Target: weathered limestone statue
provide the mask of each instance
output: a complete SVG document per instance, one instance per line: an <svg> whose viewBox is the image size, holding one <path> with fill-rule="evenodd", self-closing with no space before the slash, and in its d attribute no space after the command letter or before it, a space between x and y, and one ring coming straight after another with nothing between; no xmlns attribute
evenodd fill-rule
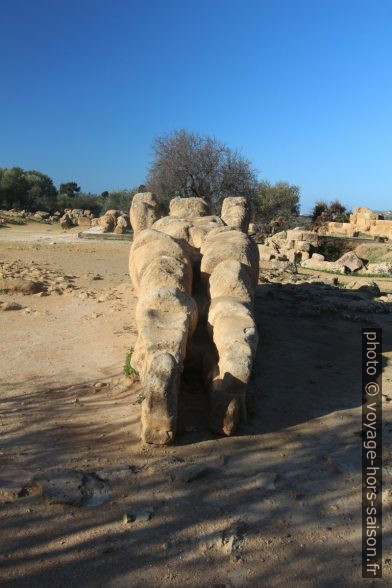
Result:
<svg viewBox="0 0 392 588"><path fill-rule="evenodd" d="M239 421L246 418L245 391L250 375L258 339L252 310L254 289L258 280L259 259L257 245L243 232L226 225L220 217L210 216L206 201L196 198L171 200L169 217L151 220L152 216L144 213L141 203L152 201L150 193L133 199L130 216L135 235L130 254L129 268L132 281L138 297L136 316L138 335L131 363L139 373L144 389L145 399L142 404L142 420L141 437L144 442L163 445L172 442L176 433L178 399L184 362L189 353L196 351L191 340L196 328L205 336L205 344L198 348L199 361L209 396L210 429L220 434L233 435ZM232 223L247 229L243 212L243 199L232 199L241 201L240 206L234 205L238 219L231 210ZM154 216L159 208L154 205Z"/></svg>
<svg viewBox="0 0 392 588"><path fill-rule="evenodd" d="M247 203L246 198L242 197L228 197L223 200L221 212L221 217L225 224L230 227L244 232L248 232L250 217L249 210Z"/></svg>
<svg viewBox="0 0 392 588"><path fill-rule="evenodd" d="M150 192L143 193L139 193L133 196L130 212L130 222L135 236L139 232L151 226L161 215L159 202L156 196Z"/></svg>

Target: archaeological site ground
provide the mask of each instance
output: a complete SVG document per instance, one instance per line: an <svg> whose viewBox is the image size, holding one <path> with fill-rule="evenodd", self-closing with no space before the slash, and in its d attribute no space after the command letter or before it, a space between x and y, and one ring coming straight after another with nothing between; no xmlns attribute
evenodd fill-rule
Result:
<svg viewBox="0 0 392 588"><path fill-rule="evenodd" d="M212 214L202 198L173 199L166 217L152 193L141 193L133 197L130 213L111 210L99 218L73 209L50 219L29 217L17 222L18 213L2 212L0 226L0 427L0 585L6 587L190 587L293 587L374 586L374 580L361 580L361 328L383 328L383 471L384 545L382 586L392 584L392 418L392 246L390 225L368 209L355 209L349 223L331 223L318 234L302 227L277 231L262 240L250 222L244 198L225 198L220 214Z"/></svg>

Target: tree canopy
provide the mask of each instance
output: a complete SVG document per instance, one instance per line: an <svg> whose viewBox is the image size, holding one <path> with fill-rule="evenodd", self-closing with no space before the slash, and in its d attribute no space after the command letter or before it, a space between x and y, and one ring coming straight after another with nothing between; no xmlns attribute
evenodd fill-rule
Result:
<svg viewBox="0 0 392 588"><path fill-rule="evenodd" d="M328 203L322 200L320 200L315 203L312 213L312 217L313 227L316 229L329 222L347 222L349 218L350 213L342 203L338 200L333 201L328 204Z"/></svg>
<svg viewBox="0 0 392 588"><path fill-rule="evenodd" d="M250 198L254 195L256 184L256 175L249 161L233 150L211 137L189 132L183 129L156 138L153 145L154 159L150 168L147 181L147 187L165 200L178 196L183 198L190 197L202 197L215 207L225 196L244 196Z"/></svg>
<svg viewBox="0 0 392 588"><path fill-rule="evenodd" d="M48 209L56 203L57 191L51 179L47 175L35 170L29 171L25 171L19 167L11 168L0 168L0 205L9 208L15 207L22 208Z"/></svg>
<svg viewBox="0 0 392 588"><path fill-rule="evenodd" d="M81 191L81 189L76 182L72 181L71 182L63 183L60 184L59 191L60 194L65 194L70 197L74 196Z"/></svg>
<svg viewBox="0 0 392 588"><path fill-rule="evenodd" d="M255 220L271 226L275 224L279 226L287 225L292 217L298 216L299 212L300 190L298 186L290 184L286 182L278 182L273 185L269 182L264 180L257 184L256 195L254 202L254 216Z"/></svg>

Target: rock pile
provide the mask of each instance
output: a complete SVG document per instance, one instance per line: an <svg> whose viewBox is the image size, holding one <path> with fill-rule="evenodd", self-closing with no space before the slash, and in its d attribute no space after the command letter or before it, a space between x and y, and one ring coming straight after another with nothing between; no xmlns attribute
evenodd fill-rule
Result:
<svg viewBox="0 0 392 588"><path fill-rule="evenodd" d="M58 222L61 216L61 212L57 211L52 214L45 211L29 212L25 210L9 209L11 210L0 210L0 224L5 224L8 222L6 221L16 224L16 220L17 221L24 225L23 221L27 221L29 220L48 223Z"/></svg>
<svg viewBox="0 0 392 588"><path fill-rule="evenodd" d="M132 281L138 296L136 315L138 337L132 358L132 366L139 374L144 390L145 399L142 404L142 422L141 435L144 442L162 445L172 442L176 433L178 404L183 369L186 362L202 373L202 379L209 394L210 427L215 432L228 435L233 434L240 419L245 417L245 390L251 371L258 338L253 315L253 293L258 280L259 260L257 245L243 232L234 227L248 227L244 220L244 199L232 199L223 207L230 210L230 226L226 225L220 217L210 216L207 204L201 198L173 199L170 204L170 216L157 219L158 209L154 196L148 193L133 200L130 216L132 220L135 236L130 253L129 268Z"/></svg>
<svg viewBox="0 0 392 588"><path fill-rule="evenodd" d="M326 261L323 255L314 253L311 258L302 262L302 267L323 271L330 271L344 274L345 273L355 272L364 269L364 263L353 251L349 251L342 256L336 261Z"/></svg>
<svg viewBox="0 0 392 588"><path fill-rule="evenodd" d="M342 256L336 261L326 261L323 256L314 252L311 258L302 262L301 266L306 268L323 271L330 271L344 274L347 273L359 273L371 276L372 275L392 275L392 262L370 263L366 266L364 261L353 251L349 251Z"/></svg>
<svg viewBox="0 0 392 588"><path fill-rule="evenodd" d="M316 233L298 228L291 230L281 231L267 238L264 244L258 246L261 261L272 261L271 266L274 267L284 269L290 264L294 264L298 261L304 261L308 259L318 246L318 238Z"/></svg>
<svg viewBox="0 0 392 588"><path fill-rule="evenodd" d="M33 262L28 267L18 260L11 262L0 262L0 292L8 294L14 294L18 293L26 295L40 294L38 295L62 294L67 291L71 291L75 289L74 280L74 276L65 275L57 271L40 267L37 263Z"/></svg>
<svg viewBox="0 0 392 588"><path fill-rule="evenodd" d="M95 218L93 213L89 210L77 209L65 209L63 216L59 219L61 228L70 228L74 226L78 226L87 227L91 226L93 219Z"/></svg>

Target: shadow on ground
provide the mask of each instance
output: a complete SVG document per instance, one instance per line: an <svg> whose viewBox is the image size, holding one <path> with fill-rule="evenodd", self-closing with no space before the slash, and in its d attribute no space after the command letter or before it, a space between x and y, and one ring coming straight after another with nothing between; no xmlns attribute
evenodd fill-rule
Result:
<svg viewBox="0 0 392 588"><path fill-rule="evenodd" d="M168 448L140 448L137 439L140 406L136 402L138 390L104 387L96 392L91 381L77 386L46 388L42 382L32 383L32 395L22 401L17 392L18 382L13 383L15 391L2 406L2 418L6 421L12 411L22 411L22 424L9 431L2 444L3 462L38 471L64 467L94 471L108 479L114 493L111 501L98 508L77 508L62 504L47 504L40 495L32 495L4 504L1 525L1 586L65 586L69 587L182 586L230 587L239 586L355 586L360 583L361 495L360 459L361 453L360 426L361 326L383 326L385 354L392 350L392 323L390 315L354 309L347 300L373 302L357 294L316 284L298 285L267 284L259 286L256 298L256 313L261 339L249 393L249 419L235 438L217 438L204 429L182 433L175 446ZM122 514L152 508L150 520L124 524ZM384 546L392 540L390 501L384 509ZM128 469L123 477L113 477L109 470L113 466ZM390 368L385 358L384 376ZM386 564L383 577L390 573ZM390 440L392 428L385 435Z"/></svg>

